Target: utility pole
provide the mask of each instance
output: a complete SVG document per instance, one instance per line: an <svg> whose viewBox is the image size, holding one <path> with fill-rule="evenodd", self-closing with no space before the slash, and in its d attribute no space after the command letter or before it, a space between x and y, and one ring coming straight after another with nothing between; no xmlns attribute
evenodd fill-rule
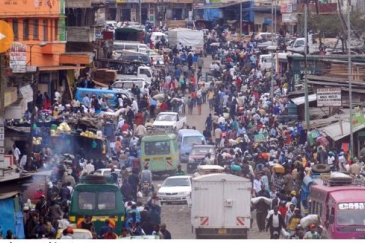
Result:
<svg viewBox="0 0 365 243"><path fill-rule="evenodd" d="M352 112L353 108L352 97L352 67L351 48L351 22L350 20L351 4L350 0L348 0L347 13L347 35L348 35L347 39L348 39L347 43L348 61L348 69L349 89L349 101L350 115L349 119L350 123L350 143L349 150L351 154L352 158L354 156L353 151L354 144L352 143L354 142L353 137L353 121Z"/></svg>
<svg viewBox="0 0 365 243"><path fill-rule="evenodd" d="M308 45L308 29L307 25L308 19L307 21L308 15L308 2L305 2L304 7L304 12L305 17L304 24L305 40L304 57L304 64L305 68L304 72L304 78L305 98L305 117L307 132L307 136L309 135L310 127L310 118L309 107L308 88L308 81L307 74L308 70L307 65Z"/></svg>
<svg viewBox="0 0 365 243"><path fill-rule="evenodd" d="M142 20L141 9L142 3L141 5L142 0L139 0L139 24L142 25Z"/></svg>
<svg viewBox="0 0 365 243"><path fill-rule="evenodd" d="M271 69L271 78L270 93L273 105L274 103L274 55L272 52ZM271 13L272 17L271 26L271 40L273 46L274 44L274 0L272 0Z"/></svg>
<svg viewBox="0 0 365 243"><path fill-rule="evenodd" d="M243 8L242 10L243 6L242 5L242 0L240 2L240 33L239 31L240 35L240 39L239 37L240 41L242 37L242 22L243 18L242 13Z"/></svg>
<svg viewBox="0 0 365 243"><path fill-rule="evenodd" d="M5 75L5 55L4 53L0 53L0 164L4 166L4 160L5 148L4 144L5 136L5 130L4 126L5 120L5 103L4 105L5 99L5 88L6 84Z"/></svg>

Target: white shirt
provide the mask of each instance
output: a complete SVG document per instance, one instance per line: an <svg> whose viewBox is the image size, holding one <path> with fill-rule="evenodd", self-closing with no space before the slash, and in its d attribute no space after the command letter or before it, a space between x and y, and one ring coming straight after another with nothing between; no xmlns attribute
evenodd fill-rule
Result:
<svg viewBox="0 0 365 243"><path fill-rule="evenodd" d="M120 98L118 98L119 107L122 108L123 106L123 100L120 96Z"/></svg>
<svg viewBox="0 0 365 243"><path fill-rule="evenodd" d="M90 173L95 171L95 168L93 164L89 163L90 164L86 164L85 168L87 172L87 174L91 174Z"/></svg>
<svg viewBox="0 0 365 243"><path fill-rule="evenodd" d="M275 215L276 214L273 214L272 219L272 226L276 228L279 227L279 214Z"/></svg>
<svg viewBox="0 0 365 243"><path fill-rule="evenodd" d="M261 186L262 184L260 180L255 179L253 183L253 186L256 193L257 193L261 190Z"/></svg>
<svg viewBox="0 0 365 243"><path fill-rule="evenodd" d="M225 122L225 118L222 116L221 115L218 119L218 124L222 123L223 125Z"/></svg>
<svg viewBox="0 0 365 243"><path fill-rule="evenodd" d="M25 166L27 161L27 155L23 155L21 159L19 165L20 163L20 167L24 169Z"/></svg>
<svg viewBox="0 0 365 243"><path fill-rule="evenodd" d="M138 105L136 100L133 100L132 105L131 103L131 107L132 111L137 112L138 112Z"/></svg>
<svg viewBox="0 0 365 243"><path fill-rule="evenodd" d="M13 149L13 155L18 162L19 159L21 154L20 150L16 147L17 148Z"/></svg>
<svg viewBox="0 0 365 243"><path fill-rule="evenodd" d="M67 186L68 190L69 188L70 194L71 196L73 194L73 190L74 190L72 186Z"/></svg>

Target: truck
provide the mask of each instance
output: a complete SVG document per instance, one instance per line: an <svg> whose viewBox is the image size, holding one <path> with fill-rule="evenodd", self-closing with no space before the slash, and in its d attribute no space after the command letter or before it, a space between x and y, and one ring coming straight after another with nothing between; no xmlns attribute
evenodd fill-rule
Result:
<svg viewBox="0 0 365 243"><path fill-rule="evenodd" d="M298 38L291 44L292 45L287 47L287 51L293 53L304 53L305 49L305 38ZM313 34L308 34L308 54L313 54L319 52L319 44L315 44L313 40Z"/></svg>
<svg viewBox="0 0 365 243"><path fill-rule="evenodd" d="M132 66L121 67L118 73L117 77L115 81L127 80L131 79L130 80L136 79L134 78L144 79L145 83L150 84L152 83L153 71L151 67L147 66L138 66L136 69L135 66L131 65Z"/></svg>
<svg viewBox="0 0 365 243"><path fill-rule="evenodd" d="M192 189L191 198L192 202L191 209L191 223L197 239L247 239L249 230L251 225L251 212L250 208L251 202L251 192L252 184L249 179L229 174L218 173L199 176L192 179Z"/></svg>
<svg viewBox="0 0 365 243"><path fill-rule="evenodd" d="M181 43L183 46L192 47L192 51L196 53L197 54L203 54L204 46L204 33L203 31L187 29L188 28L178 28L170 30L169 29L168 35L168 39L171 47L173 47Z"/></svg>
<svg viewBox="0 0 365 243"><path fill-rule="evenodd" d="M185 127L187 120L186 116L180 116L179 113L175 112L160 112L153 123L153 127L155 130L166 131L177 131Z"/></svg>

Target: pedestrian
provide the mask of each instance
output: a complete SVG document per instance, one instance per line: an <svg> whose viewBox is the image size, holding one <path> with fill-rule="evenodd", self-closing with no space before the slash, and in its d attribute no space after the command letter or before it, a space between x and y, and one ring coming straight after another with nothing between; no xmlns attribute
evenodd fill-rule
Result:
<svg viewBox="0 0 365 243"><path fill-rule="evenodd" d="M269 206L265 201L264 199L260 199L258 203L257 203L255 207L256 209L256 217L257 225L259 229L260 232L263 232L265 229L265 221L268 213L269 207Z"/></svg>
<svg viewBox="0 0 365 243"><path fill-rule="evenodd" d="M274 210L274 212L269 218L266 227L266 231L270 230L271 239L277 239L279 238L279 234L281 231L281 229L285 229L286 228L285 223L283 218L278 212L278 208L276 205L273 210Z"/></svg>
<svg viewBox="0 0 365 243"><path fill-rule="evenodd" d="M16 145L17 144L13 144L13 148L12 151L14 159L15 165L19 165L19 161L20 159L21 153L19 149Z"/></svg>
<svg viewBox="0 0 365 243"><path fill-rule="evenodd" d="M171 233L166 229L166 224L164 223L162 223L160 227L160 231L163 235L164 239L172 239Z"/></svg>

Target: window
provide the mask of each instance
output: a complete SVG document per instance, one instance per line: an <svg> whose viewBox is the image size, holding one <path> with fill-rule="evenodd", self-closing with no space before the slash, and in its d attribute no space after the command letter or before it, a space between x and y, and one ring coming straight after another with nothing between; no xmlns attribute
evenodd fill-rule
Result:
<svg viewBox="0 0 365 243"><path fill-rule="evenodd" d="M55 31L55 40L58 40L59 28L58 30L59 26L58 20L55 20L55 27L54 25Z"/></svg>
<svg viewBox="0 0 365 243"><path fill-rule="evenodd" d="M48 41L48 35L47 22L48 22L47 20L43 20L43 41Z"/></svg>
<svg viewBox="0 0 365 243"><path fill-rule="evenodd" d="M98 195L98 209L101 210L114 210L116 207L116 196L115 192L99 192Z"/></svg>
<svg viewBox="0 0 365 243"><path fill-rule="evenodd" d="M13 26L14 40L18 40L18 20L14 19L13 22Z"/></svg>
<svg viewBox="0 0 365 243"><path fill-rule="evenodd" d="M96 200L96 194L93 192L80 192L78 198L78 205L79 209L84 210L95 210Z"/></svg>
<svg viewBox="0 0 365 243"><path fill-rule="evenodd" d="M186 145L192 146L192 145L196 144L200 145L198 144L205 144L203 143L204 141L204 137L202 136L188 136L183 139L183 144Z"/></svg>
<svg viewBox="0 0 365 243"><path fill-rule="evenodd" d="M29 21L28 19L24 19L23 22L23 40L29 40Z"/></svg>
<svg viewBox="0 0 365 243"><path fill-rule="evenodd" d="M170 154L170 142L168 141L153 141L149 142L145 142L145 154L148 155L165 155Z"/></svg>
<svg viewBox="0 0 365 243"><path fill-rule="evenodd" d="M188 178L172 178L170 179L166 179L162 185L164 187L169 187L184 186L188 186L186 187L190 186L190 179Z"/></svg>
<svg viewBox="0 0 365 243"><path fill-rule="evenodd" d="M39 40L39 23L38 19L34 19L33 22L33 40Z"/></svg>

